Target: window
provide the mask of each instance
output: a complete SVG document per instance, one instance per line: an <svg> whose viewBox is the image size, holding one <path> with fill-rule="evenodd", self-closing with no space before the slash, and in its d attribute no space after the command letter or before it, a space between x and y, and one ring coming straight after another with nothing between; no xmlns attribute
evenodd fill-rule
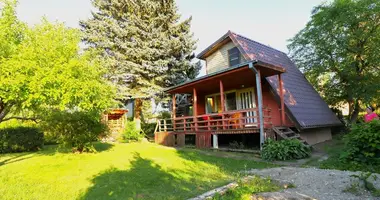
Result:
<svg viewBox="0 0 380 200"><path fill-rule="evenodd" d="M240 52L237 47L235 47L233 48L229 50L228 49L229 61L229 66L233 66L239 64L240 64Z"/></svg>
<svg viewBox="0 0 380 200"><path fill-rule="evenodd" d="M230 92L232 93L227 93L226 96L225 101L226 99L226 110L228 111L235 110L237 109L236 102L236 93L234 92Z"/></svg>
<svg viewBox="0 0 380 200"><path fill-rule="evenodd" d="M221 100L220 94L215 94L213 95L208 95L206 98L206 113L208 114L213 113L217 113L221 112L222 109ZM236 104L236 93L231 91L225 93L225 104L224 106L226 111L235 110L237 109Z"/></svg>

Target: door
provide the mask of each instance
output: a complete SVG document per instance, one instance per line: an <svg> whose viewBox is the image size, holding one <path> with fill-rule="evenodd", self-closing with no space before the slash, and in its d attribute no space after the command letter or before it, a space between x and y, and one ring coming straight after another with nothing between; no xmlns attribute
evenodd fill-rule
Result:
<svg viewBox="0 0 380 200"><path fill-rule="evenodd" d="M237 93L237 105L239 110L243 110L252 108L256 108L256 104L254 88L246 88L248 89L238 90ZM257 116L257 112L255 111L245 112L245 117L250 117ZM257 123L257 119L255 118L250 118L245 120L247 124L253 123Z"/></svg>

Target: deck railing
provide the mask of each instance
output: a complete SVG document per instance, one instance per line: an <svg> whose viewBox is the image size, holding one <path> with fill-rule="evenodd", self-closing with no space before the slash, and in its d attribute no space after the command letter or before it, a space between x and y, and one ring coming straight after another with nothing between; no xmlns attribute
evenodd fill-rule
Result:
<svg viewBox="0 0 380 200"><path fill-rule="evenodd" d="M185 132L193 133L203 131L213 131L234 130L238 130L259 128L259 113L257 108L253 108L251 109L228 111L220 113L207 114L194 116L187 116L179 117L168 119L162 119L158 120L158 123L156 128L156 132ZM266 127L271 126L271 110L268 108L263 109L264 117L264 126Z"/></svg>

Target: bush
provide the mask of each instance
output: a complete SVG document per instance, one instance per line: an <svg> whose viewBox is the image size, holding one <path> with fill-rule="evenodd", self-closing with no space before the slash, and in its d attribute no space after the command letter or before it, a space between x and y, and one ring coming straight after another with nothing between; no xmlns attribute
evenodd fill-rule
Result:
<svg viewBox="0 0 380 200"><path fill-rule="evenodd" d="M138 129L136 126L136 122L134 121L129 121L129 119L126 123L125 129L122 135L121 136L120 141L122 142L139 141L144 137L142 130Z"/></svg>
<svg viewBox="0 0 380 200"><path fill-rule="evenodd" d="M172 116L170 112L164 111L160 113L159 114L157 117L159 119L168 119L172 118Z"/></svg>
<svg viewBox="0 0 380 200"><path fill-rule="evenodd" d="M345 136L344 139L345 145L344 150L340 157L343 162L348 162L355 166L355 164L360 165L364 164L367 165L379 165L380 163L380 120L374 120L369 123L359 124L353 125L350 133Z"/></svg>
<svg viewBox="0 0 380 200"><path fill-rule="evenodd" d="M270 139L268 139L265 143L261 152L261 155L263 159L268 160L285 160L300 159L305 158L310 156L311 152L311 148L305 145L300 141L296 139L292 139L282 140L277 141Z"/></svg>
<svg viewBox="0 0 380 200"><path fill-rule="evenodd" d="M43 133L38 128L28 127L14 127L10 128L0 129L0 153L20 152L31 151L36 151L42 148L43 144Z"/></svg>
<svg viewBox="0 0 380 200"><path fill-rule="evenodd" d="M82 152L94 152L96 151L92 143L102 137L106 136L108 132L105 124L101 122L101 115L96 112L84 112L76 111L74 112L53 112L46 116L42 122L42 126L51 137L57 138L60 145L63 146L72 148L73 151Z"/></svg>
<svg viewBox="0 0 380 200"><path fill-rule="evenodd" d="M141 123L141 127L144 134L145 135L150 137L154 137L154 132L157 125L157 123Z"/></svg>

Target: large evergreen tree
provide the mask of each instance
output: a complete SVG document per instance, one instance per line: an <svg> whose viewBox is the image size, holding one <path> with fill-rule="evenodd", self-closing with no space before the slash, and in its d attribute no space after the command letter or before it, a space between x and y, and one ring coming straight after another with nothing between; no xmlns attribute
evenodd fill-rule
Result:
<svg viewBox="0 0 380 200"><path fill-rule="evenodd" d="M190 31L190 26L191 18L181 21L174 0L93 0L93 4L96 9L92 14L92 18L80 23L84 34L84 40L90 49L96 49L104 59L109 71L108 78L118 86L119 96L120 99L125 99L131 96L134 98L144 98L153 96L166 87L172 86L189 78L194 78L200 69L200 64L191 62L194 57L195 42L193 35Z"/></svg>

